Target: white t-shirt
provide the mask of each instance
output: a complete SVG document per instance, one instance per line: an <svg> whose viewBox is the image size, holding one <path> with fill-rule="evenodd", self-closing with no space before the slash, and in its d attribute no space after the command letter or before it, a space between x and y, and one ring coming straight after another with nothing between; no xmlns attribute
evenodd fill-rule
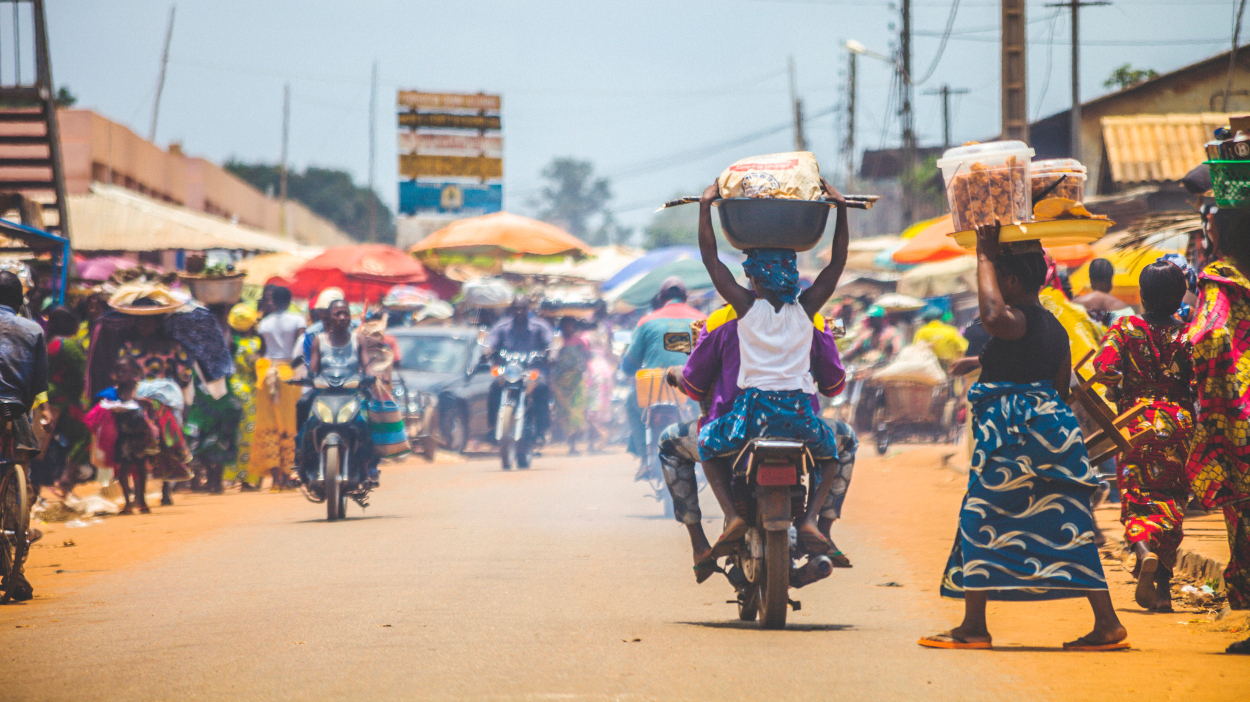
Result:
<svg viewBox="0 0 1250 702"><path fill-rule="evenodd" d="M757 300L748 312L738 322L737 330L740 356L739 388L756 388L767 391L802 391L809 394L818 392L810 370L810 358L814 328L812 321L798 302L783 305L778 312L767 300Z"/></svg>
<svg viewBox="0 0 1250 702"><path fill-rule="evenodd" d="M264 358L274 360L291 360L295 355L299 344L302 340L302 333L306 326L303 316L287 311L271 314L262 319L257 326L257 332L263 339L265 346Z"/></svg>

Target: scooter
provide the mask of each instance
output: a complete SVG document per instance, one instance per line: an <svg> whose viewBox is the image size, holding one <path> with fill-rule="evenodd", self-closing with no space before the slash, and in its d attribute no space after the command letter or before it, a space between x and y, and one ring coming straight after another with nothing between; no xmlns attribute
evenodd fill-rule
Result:
<svg viewBox="0 0 1250 702"><path fill-rule="evenodd" d="M311 502L326 503L328 522L346 518L347 501L350 497L363 508L367 507L367 495L374 485L359 469L353 470L352 457L363 447L369 447L367 423L360 421L361 412L376 378L354 376L338 379L319 376L312 379L288 380L289 384L309 386L318 391L304 429L304 444L311 441L317 450L318 459L316 472L309 471L306 480L300 482L306 496Z"/></svg>

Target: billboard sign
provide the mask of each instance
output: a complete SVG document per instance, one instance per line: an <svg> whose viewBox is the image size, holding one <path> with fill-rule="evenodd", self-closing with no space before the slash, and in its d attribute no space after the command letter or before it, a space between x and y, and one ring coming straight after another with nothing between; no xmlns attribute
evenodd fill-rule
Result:
<svg viewBox="0 0 1250 702"><path fill-rule="evenodd" d="M501 131L501 99L499 95L425 92L402 90L397 95L399 191L399 210L401 214L433 213L474 215L500 211L502 206L503 146Z"/></svg>

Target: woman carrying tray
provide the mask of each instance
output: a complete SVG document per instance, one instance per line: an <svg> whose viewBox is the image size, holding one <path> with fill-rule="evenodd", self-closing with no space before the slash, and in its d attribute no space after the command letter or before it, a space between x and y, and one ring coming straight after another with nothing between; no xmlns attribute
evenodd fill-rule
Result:
<svg viewBox="0 0 1250 702"><path fill-rule="evenodd" d="M1149 611L1171 612L1171 574L1183 535L1182 522L1189 491L1185 465L1193 429L1192 348L1186 337L1186 326L1175 317L1188 287L1187 277L1196 275L1182 256L1173 253L1147 266L1139 276L1144 315L1118 318L1109 329L1093 365L1096 372L1092 380L1122 389L1116 407L1124 413L1141 401L1146 409L1135 421L1135 431L1146 431L1146 438L1118 461L1121 521L1125 526L1125 537L1137 556L1135 602Z"/></svg>
<svg viewBox="0 0 1250 702"><path fill-rule="evenodd" d="M730 462L750 439L763 435L804 440L820 468L819 483L798 531L799 542L809 553L830 553L833 544L818 529L818 516L838 472L837 436L812 408L811 397L817 390L810 368L815 316L832 295L847 259L849 236L845 199L837 190L822 180L821 191L838 208L831 259L810 287L800 293L795 250L780 248L748 248L744 269L754 289L746 289L736 282L732 273L718 257L711 219L711 203L721 197L719 185L714 182L701 196L698 234L701 256L717 291L736 313L740 363L738 385L742 390L728 413L704 425L699 434L699 450L709 482L725 514L726 529L711 552L713 558L745 535L749 524L735 511L729 490Z"/></svg>
<svg viewBox="0 0 1250 702"><path fill-rule="evenodd" d="M1022 242L1011 253L1000 249L998 224L977 228L978 290L981 323L991 338L980 354L982 374L969 392L975 441L969 485L961 508L955 542L941 582L941 595L965 600L964 622L950 631L920 639L920 645L935 648L989 649L992 639L985 620L987 599L1020 601L1088 597L1096 620L1092 632L1064 645L1066 649L1094 651L1128 648L1126 630L1119 622L1110 597L1094 539L1090 496L1098 487L1098 474L1090 465L1079 427L1066 402L1071 371L1069 340L1061 324L1040 304L1039 294L1048 270L1039 242Z"/></svg>

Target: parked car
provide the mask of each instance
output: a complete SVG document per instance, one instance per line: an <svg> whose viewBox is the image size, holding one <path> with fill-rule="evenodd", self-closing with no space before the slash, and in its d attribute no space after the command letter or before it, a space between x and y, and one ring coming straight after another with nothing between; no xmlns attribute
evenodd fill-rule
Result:
<svg viewBox="0 0 1250 702"><path fill-rule="evenodd" d="M399 347L400 355L395 375L397 399L404 413L410 441L416 450L432 458L435 445L457 452L464 450L469 438L483 436L488 432L487 399L492 379L489 364L482 363L479 329L472 327L410 327L388 329Z"/></svg>

